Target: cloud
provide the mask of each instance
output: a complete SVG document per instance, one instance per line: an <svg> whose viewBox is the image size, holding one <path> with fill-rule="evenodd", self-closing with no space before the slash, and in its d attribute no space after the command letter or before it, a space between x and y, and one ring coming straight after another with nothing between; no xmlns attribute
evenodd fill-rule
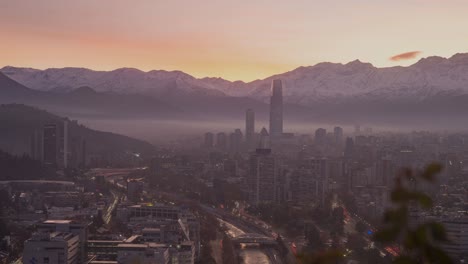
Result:
<svg viewBox="0 0 468 264"><path fill-rule="evenodd" d="M395 55L389 58L389 60L394 61L408 60L413 59L420 55L423 52L419 51L413 51L404 53L396 55Z"/></svg>

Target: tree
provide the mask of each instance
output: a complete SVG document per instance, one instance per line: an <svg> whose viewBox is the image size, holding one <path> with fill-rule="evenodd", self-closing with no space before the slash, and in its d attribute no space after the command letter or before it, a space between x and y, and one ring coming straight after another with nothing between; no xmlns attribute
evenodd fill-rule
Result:
<svg viewBox="0 0 468 264"><path fill-rule="evenodd" d="M424 209L430 209L433 205L432 199L426 194L417 190L417 184L420 182L434 182L436 174L441 171L441 166L435 163L428 165L421 173L416 173L409 169L405 169L402 174L395 177L395 184L391 194L391 199L395 206L391 209L387 210L384 215L384 227L375 233L374 238L377 242L391 245L400 244L401 250L400 255L393 260L394 263L403 264L452 264L453 262L444 250L440 249L440 244L448 242L444 227L440 223L434 222L428 222L415 226L409 226L409 208L415 206ZM327 263L336 263L343 255L336 251L328 251L328 252L316 254L304 254L297 256L302 263L320 264ZM370 250L366 256L371 263L371 259L378 259L376 250ZM363 238L357 235L355 243L350 236L348 241L348 245L360 243L358 237Z"/></svg>
<svg viewBox="0 0 468 264"><path fill-rule="evenodd" d="M409 169L405 169L402 174L395 178L395 186L391 193L391 199L395 207L385 212L384 219L384 227L375 234L375 239L380 242L389 244L394 243L400 244L402 248L401 254L395 259L394 263L443 263L449 264L453 263L449 256L438 246L442 243L447 242L447 239L444 227L439 223L432 221L415 226L409 225L409 207L418 207L422 209L430 209L433 205L432 199L426 194L417 190L417 186L419 182L434 182L436 174L440 172L442 168L439 164L434 163L428 166L420 173L415 173Z"/></svg>

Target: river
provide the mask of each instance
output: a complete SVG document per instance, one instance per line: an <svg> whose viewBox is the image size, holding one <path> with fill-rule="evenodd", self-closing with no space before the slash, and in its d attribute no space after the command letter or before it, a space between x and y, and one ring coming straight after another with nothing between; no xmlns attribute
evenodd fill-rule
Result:
<svg viewBox="0 0 468 264"><path fill-rule="evenodd" d="M241 247L239 254L243 261L242 263L245 264L270 264L272 263L266 253L261 250L260 248L246 247ZM218 220L227 227L228 231L227 230L228 235L232 237L236 237L245 233L244 231L233 225L223 220L219 219Z"/></svg>

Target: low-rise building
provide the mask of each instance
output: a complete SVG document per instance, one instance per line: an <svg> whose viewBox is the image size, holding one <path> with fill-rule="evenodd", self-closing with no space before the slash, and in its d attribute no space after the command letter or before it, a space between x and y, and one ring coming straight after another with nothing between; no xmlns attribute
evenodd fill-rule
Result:
<svg viewBox="0 0 468 264"><path fill-rule="evenodd" d="M82 263L80 260L80 239L77 234L57 232L51 233L36 233L29 239L25 243L23 254L23 263L28 264L32 263L37 264L75 264Z"/></svg>

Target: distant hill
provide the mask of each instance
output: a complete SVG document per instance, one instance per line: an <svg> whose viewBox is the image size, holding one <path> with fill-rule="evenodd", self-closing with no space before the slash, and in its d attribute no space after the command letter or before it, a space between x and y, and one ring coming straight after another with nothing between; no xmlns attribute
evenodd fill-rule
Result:
<svg viewBox="0 0 468 264"><path fill-rule="evenodd" d="M7 104L14 103L32 105L62 115L80 117L102 117L106 118L110 117L129 118L135 117L144 118L172 119L182 116L182 111L178 108L154 98L142 95L132 94L125 94L125 95L109 92L97 92L90 87L81 87L65 92L55 92L39 91L31 89L13 80L0 72L0 103Z"/></svg>
<svg viewBox="0 0 468 264"><path fill-rule="evenodd" d="M41 130L45 124L56 123L63 122L64 118L36 108L20 104L9 104L5 105L0 105L0 149L16 154L30 153L30 141L34 130ZM154 152L154 147L150 144L143 141L112 133L93 130L81 125L75 121L69 121L69 131L75 135L81 137L86 140L87 146L87 154L91 156L101 156L106 157L124 155L131 153L140 153L143 155L149 155Z"/></svg>

